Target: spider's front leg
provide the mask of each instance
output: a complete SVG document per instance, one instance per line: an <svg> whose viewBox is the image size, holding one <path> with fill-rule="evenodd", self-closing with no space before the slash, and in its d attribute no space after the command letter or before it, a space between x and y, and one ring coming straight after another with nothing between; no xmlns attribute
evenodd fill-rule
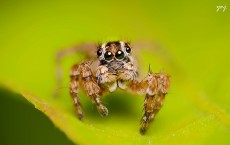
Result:
<svg viewBox="0 0 230 145"><path fill-rule="evenodd" d="M145 133L148 128L150 124L154 119L156 115L162 107L165 96L166 95L169 88L169 84L170 84L169 80L169 76L165 74L161 73L155 73L149 72L148 76L144 78L141 82L134 82L131 86L132 89L135 90L140 93L145 93L146 95L144 103L144 114L141 120L141 124L140 133L143 134Z"/></svg>
<svg viewBox="0 0 230 145"><path fill-rule="evenodd" d="M54 91L54 97L57 97L59 94L59 90L62 86L63 81L62 74L62 70L61 63L63 58L69 55L78 53L77 54L81 53L86 54L86 60L95 60L96 58L94 53L96 49L96 48L95 44L91 43L84 43L86 44L82 44L76 45L76 46L61 50L56 53L56 81L57 79L56 85L56 89Z"/></svg>
<svg viewBox="0 0 230 145"><path fill-rule="evenodd" d="M81 106L79 101L78 92L80 80L87 94L95 105L96 105L98 110L102 116L106 116L108 115L108 111L106 107L101 103L100 98L101 93L102 95L102 90L100 86L97 84L95 76L93 76L92 69L91 71L90 66L91 62L83 62L85 63L78 64L73 66L71 70L70 77L71 78L70 85L70 95L72 96L78 117L81 120L83 116ZM81 81L80 79L81 77Z"/></svg>

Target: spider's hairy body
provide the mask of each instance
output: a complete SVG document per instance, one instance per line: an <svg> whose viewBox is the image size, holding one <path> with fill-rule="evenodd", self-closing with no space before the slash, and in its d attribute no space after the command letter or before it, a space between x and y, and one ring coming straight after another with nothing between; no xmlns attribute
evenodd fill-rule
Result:
<svg viewBox="0 0 230 145"><path fill-rule="evenodd" d="M100 63L98 68L96 72L96 76L99 84L101 84L109 89L110 92L115 91L117 87L121 88L122 89L126 89L128 84L132 81L136 79L137 75L136 68L133 64L134 64L133 60L130 54L127 53L125 49L126 49L125 46L128 47L124 42L108 42L110 43L106 43L99 46L98 51L100 51L104 53L99 56L99 61ZM119 52L124 53L124 56L119 59L115 57L118 51ZM111 53L112 58L106 58L106 53Z"/></svg>
<svg viewBox="0 0 230 145"><path fill-rule="evenodd" d="M149 126L149 125L154 119L156 115L161 108L166 94L169 88L169 75L162 73L154 73L150 71L146 77L141 81L137 80L138 76L137 67L132 56L132 49L129 43L122 41L113 41L98 45L95 51L98 57L94 57L94 60L89 60L73 66L70 73L70 94L73 100L77 115L80 120L82 119L83 113L79 99L78 92L80 85L83 87L87 94L95 105L96 105L99 112L102 116L108 116L108 110L102 103L100 99L104 92L108 91L111 92L115 91L118 88L135 92L139 94L145 94L144 109L144 114L141 120L141 124L140 133L143 135ZM94 70L91 65L93 61L97 61L98 63L97 67ZM58 54L58 58L65 53L62 52ZM76 51L78 51L80 47L76 47Z"/></svg>

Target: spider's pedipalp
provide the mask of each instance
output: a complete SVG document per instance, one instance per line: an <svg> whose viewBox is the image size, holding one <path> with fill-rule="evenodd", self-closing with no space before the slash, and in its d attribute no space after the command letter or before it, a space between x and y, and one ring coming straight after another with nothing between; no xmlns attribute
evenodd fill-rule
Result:
<svg viewBox="0 0 230 145"><path fill-rule="evenodd" d="M96 73L97 82L100 84L105 84L107 85L103 85L111 92L115 91L117 87L116 80L117 80L117 76L116 73L110 72L109 73L109 69L105 66L102 65L98 67Z"/></svg>

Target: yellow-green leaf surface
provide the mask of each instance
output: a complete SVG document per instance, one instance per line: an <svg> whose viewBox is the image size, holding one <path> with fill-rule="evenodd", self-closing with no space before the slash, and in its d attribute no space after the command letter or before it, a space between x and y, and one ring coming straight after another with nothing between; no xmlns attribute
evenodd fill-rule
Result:
<svg viewBox="0 0 230 145"><path fill-rule="evenodd" d="M177 1L67 1L28 1L24 0L20 1L10 1L0 2L0 79L1 85L19 93L45 115L76 144L157 144L161 145L168 144L230 144L230 137L230 76L229 52L230 44L230 20L229 1ZM82 60L83 56L79 53L63 60L64 82L61 89L59 89L60 96L56 98L52 97L55 86L55 53L60 49L84 42L97 42L113 38L126 39L132 42L139 41L156 41L162 45L157 49L145 49L139 48L140 71L147 73L149 63L154 73L163 70L171 75L171 87L162 109L157 116L145 136L139 135L139 128L142 111L144 96L135 95L120 91L106 95L102 100L109 109L109 117L101 117L94 106L83 92L80 93L85 118L82 123L75 117L71 99L68 92L68 76L71 65ZM220 5L228 6L224 12L216 9Z"/></svg>

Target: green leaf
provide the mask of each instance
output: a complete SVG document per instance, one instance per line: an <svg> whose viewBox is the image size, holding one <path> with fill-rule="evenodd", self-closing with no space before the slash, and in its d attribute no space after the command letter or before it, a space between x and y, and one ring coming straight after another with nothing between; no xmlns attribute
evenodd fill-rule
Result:
<svg viewBox="0 0 230 145"><path fill-rule="evenodd" d="M229 144L230 128L229 73L230 73L228 57L229 51L229 20L229 10L224 13L216 13L214 4L207 1L202 3L190 2L191 8L180 2L180 6L175 2L166 4L162 2L146 3L133 2L130 10L130 3L126 2L119 3L115 2L93 2L89 4L85 2L54 2L29 2L23 1L19 3L4 2L0 7L1 11L0 16L1 20L0 27L0 64L1 68L0 75L0 84L20 94L42 112L62 131L76 144L175 144ZM142 39L149 40L155 39L162 43L163 48L146 50L140 49L140 65L139 70L146 74L150 63L154 73L163 70L171 75L171 87L163 106L147 133L143 136L139 134L140 121L144 97L120 91L106 95L103 100L109 111L109 117L101 117L94 106L83 92L80 93L84 114L84 119L81 123L74 114L72 102L68 92L69 70L72 64L82 61L83 56L79 54L72 56L63 60L64 80L63 88L59 89L60 95L57 99L52 96L55 86L55 53L60 49L84 42L92 41L96 42L102 38L106 38L112 36L127 37L133 41Z"/></svg>

